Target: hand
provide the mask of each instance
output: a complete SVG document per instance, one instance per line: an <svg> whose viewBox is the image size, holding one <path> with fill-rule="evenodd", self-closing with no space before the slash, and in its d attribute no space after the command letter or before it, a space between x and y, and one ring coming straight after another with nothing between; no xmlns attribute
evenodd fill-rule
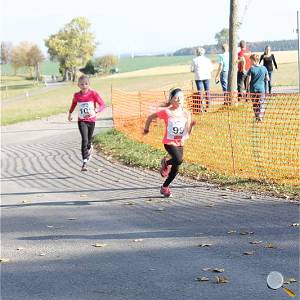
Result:
<svg viewBox="0 0 300 300"><path fill-rule="evenodd" d="M69 113L68 117L68 121L70 121L71 123L72 119L72 115Z"/></svg>
<svg viewBox="0 0 300 300"><path fill-rule="evenodd" d="M145 135L149 133L149 129L144 129L143 132L144 136Z"/></svg>

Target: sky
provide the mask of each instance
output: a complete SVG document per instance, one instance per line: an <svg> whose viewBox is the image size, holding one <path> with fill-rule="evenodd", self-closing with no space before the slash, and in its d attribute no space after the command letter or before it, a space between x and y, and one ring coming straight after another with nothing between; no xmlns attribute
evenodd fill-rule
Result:
<svg viewBox="0 0 300 300"><path fill-rule="evenodd" d="M56 33L74 18L80 16L86 17L92 24L91 29L99 44L97 48L96 55L112 54L117 55L126 53L143 54L148 54L172 52L182 48L216 43L214 37L216 33L229 26L229 18L230 0L147 0L58 0L0 0L1 28L0 35L2 41L9 41L16 45L22 41L29 41L36 44L46 53L47 49L44 45L44 39ZM239 33L239 38L248 41L276 40L285 39L296 39L297 17L297 10L300 10L300 0L239 0L239 18L242 23Z"/></svg>

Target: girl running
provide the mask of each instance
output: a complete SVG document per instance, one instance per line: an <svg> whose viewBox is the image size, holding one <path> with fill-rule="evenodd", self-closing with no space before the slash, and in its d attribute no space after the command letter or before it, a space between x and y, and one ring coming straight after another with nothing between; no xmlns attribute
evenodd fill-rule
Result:
<svg viewBox="0 0 300 300"><path fill-rule="evenodd" d="M195 123L191 117L191 113L184 108L184 96L182 90L178 88L170 91L169 100L165 107L157 112L152 114L147 118L144 129L144 134L148 134L151 122L156 118L163 119L165 124L165 132L163 140L164 147L170 156L170 160L165 157L161 160L161 166L160 173L162 177L167 177L165 181L161 187L160 192L164 197L173 197L169 186L178 173L179 167L183 160L183 148L184 142L189 136Z"/></svg>
<svg viewBox="0 0 300 300"><path fill-rule="evenodd" d="M77 105L79 105L78 118L78 127L81 135L82 141L81 145L82 161L82 166L81 171L87 171L87 163L91 156L93 148L92 143L92 138L95 126L96 118L96 114L102 111L105 107L104 101L102 99L96 91L90 89L90 85L88 76L83 75L78 78L78 86L80 89L80 91L74 94L73 99L71 106L69 110L68 119L70 122L72 119L72 113ZM99 105L98 109L96 109L96 103Z"/></svg>

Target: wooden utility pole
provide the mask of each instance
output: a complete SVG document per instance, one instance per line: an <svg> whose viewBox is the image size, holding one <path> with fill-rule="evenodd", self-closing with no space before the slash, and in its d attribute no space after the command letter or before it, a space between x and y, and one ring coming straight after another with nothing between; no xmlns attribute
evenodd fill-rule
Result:
<svg viewBox="0 0 300 300"><path fill-rule="evenodd" d="M229 29L229 66L228 87L228 91L231 92L235 92L237 88L237 58L238 32L239 23L238 22L238 0L230 0L230 8Z"/></svg>

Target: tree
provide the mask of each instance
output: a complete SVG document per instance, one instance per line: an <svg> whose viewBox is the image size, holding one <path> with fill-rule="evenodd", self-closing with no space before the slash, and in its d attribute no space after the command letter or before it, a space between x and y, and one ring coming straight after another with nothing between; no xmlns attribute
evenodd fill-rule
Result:
<svg viewBox="0 0 300 300"><path fill-rule="evenodd" d="M45 44L48 49L51 59L57 59L60 65L60 69L63 73L64 80L66 81L67 73L70 72L73 80L75 82L77 70L86 64L88 60L92 57L96 49L96 44L94 34L89 31L91 25L89 21L84 17L78 17L71 20L71 22L67 24L56 34L51 35L48 39L45 40Z"/></svg>
<svg viewBox="0 0 300 300"><path fill-rule="evenodd" d="M30 66L30 63L29 63L27 54L33 45L30 42L24 41L17 46L13 47L12 54L11 62L14 69L16 73L19 68L23 67ZM29 68L30 76L32 76L32 71L30 67Z"/></svg>
<svg viewBox="0 0 300 300"><path fill-rule="evenodd" d="M229 49L229 59L230 57L229 66L228 86L228 90L231 94L231 96L230 98L232 102L234 92L236 91L237 83L237 60L238 56L237 49L238 29L239 25L238 18L238 0L230 0L230 11L229 26L230 30Z"/></svg>
<svg viewBox="0 0 300 300"><path fill-rule="evenodd" d="M33 45L29 50L27 53L27 62L29 65L29 66L34 68L35 72L35 76L36 80L39 80L40 76L40 73L39 66L45 59L45 57L37 45Z"/></svg>
<svg viewBox="0 0 300 300"><path fill-rule="evenodd" d="M93 62L90 60L89 60L86 65L85 67L80 69L81 72L87 75L94 75L96 72L95 66Z"/></svg>
<svg viewBox="0 0 300 300"><path fill-rule="evenodd" d="M6 65L4 64L8 64L11 60L12 54L12 49L13 47L11 42L9 42L1 41L1 64Z"/></svg>
<svg viewBox="0 0 300 300"><path fill-rule="evenodd" d="M12 53L11 62L16 74L16 72L18 68L24 67L28 69L31 78L33 75L33 69L35 72L35 76L37 80L39 79L40 75L39 68L39 64L43 62L45 58L43 54L37 45L26 41L22 41L19 45L14 47L12 51Z"/></svg>
<svg viewBox="0 0 300 300"><path fill-rule="evenodd" d="M223 28L221 31L215 34L215 38L219 46L220 46L225 43L229 44L229 29L227 28Z"/></svg>
<svg viewBox="0 0 300 300"><path fill-rule="evenodd" d="M101 57L95 60L100 68L101 67L104 71L105 73L109 73L110 70L118 64L118 57L112 55L108 55Z"/></svg>

